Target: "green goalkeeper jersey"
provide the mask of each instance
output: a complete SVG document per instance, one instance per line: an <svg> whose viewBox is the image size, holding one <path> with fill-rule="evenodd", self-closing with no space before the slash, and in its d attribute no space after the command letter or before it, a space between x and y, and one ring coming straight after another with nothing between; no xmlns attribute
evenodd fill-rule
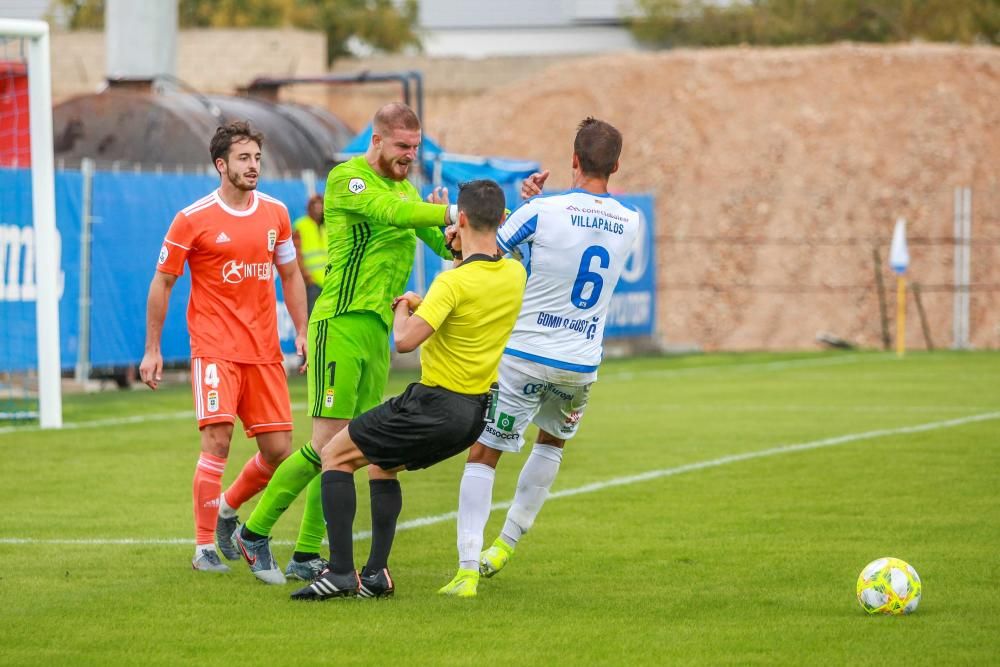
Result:
<svg viewBox="0 0 1000 667"><path fill-rule="evenodd" d="M422 202L418 190L407 180L397 181L379 176L362 155L334 167L328 176L324 198L324 216L327 233L328 262L321 295L317 299L309 321L314 322L356 311L371 311L380 316L390 330L393 320L391 301L405 291L414 260L417 236L442 257L451 260L441 228L445 223L445 205Z"/></svg>

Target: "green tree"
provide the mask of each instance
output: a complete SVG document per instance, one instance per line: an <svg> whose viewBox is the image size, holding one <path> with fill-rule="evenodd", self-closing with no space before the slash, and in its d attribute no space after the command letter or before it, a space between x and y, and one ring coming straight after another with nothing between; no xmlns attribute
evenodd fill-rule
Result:
<svg viewBox="0 0 1000 667"><path fill-rule="evenodd" d="M418 9L417 0L406 0L402 4L389 0L178 0L178 18L180 27L269 27L292 26L300 28L321 30L327 35L328 57L330 61L349 54L349 41L357 39L379 50L394 52L409 46L419 48L420 42L415 29ZM68 15L70 29L102 29L104 21L104 0L52 0L53 9Z"/></svg>
<svg viewBox="0 0 1000 667"><path fill-rule="evenodd" d="M68 26L71 30L92 29L98 29L103 28L104 20L104 0L50 0L49 15L65 15L68 19Z"/></svg>
<svg viewBox="0 0 1000 667"><path fill-rule="evenodd" d="M637 39L658 46L750 44L812 44L848 40L862 42L888 42L918 39L932 41L1000 43L1000 0L736 0L726 6L705 0L637 0L639 14L630 24Z"/></svg>

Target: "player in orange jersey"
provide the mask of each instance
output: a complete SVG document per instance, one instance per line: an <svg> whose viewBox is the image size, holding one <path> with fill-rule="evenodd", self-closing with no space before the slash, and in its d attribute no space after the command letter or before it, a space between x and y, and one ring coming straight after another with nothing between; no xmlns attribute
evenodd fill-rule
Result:
<svg viewBox="0 0 1000 667"><path fill-rule="evenodd" d="M201 455L196 468L193 486L196 545L193 567L197 571L228 572L216 551L214 535L219 512L231 512L266 486L275 468L291 451L292 416L288 389L278 337L274 266L281 278L285 302L296 328L295 350L304 358L307 321L305 286L297 263L288 211L280 201L257 191L263 137L246 122L233 122L218 128L210 144L211 156L221 178L220 188L179 212L167 232L148 294L146 349L140 368L141 380L155 390L161 379L163 360L159 342L171 292L187 261L192 278L187 317L191 343L192 388L201 440ZM234 483L221 495L221 481L237 415L248 437L256 437L259 453L249 460Z"/></svg>

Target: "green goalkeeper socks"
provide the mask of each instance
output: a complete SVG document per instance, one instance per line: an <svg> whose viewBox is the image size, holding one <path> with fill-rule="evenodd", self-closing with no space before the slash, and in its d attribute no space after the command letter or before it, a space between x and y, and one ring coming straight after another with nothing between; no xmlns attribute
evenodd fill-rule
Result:
<svg viewBox="0 0 1000 667"><path fill-rule="evenodd" d="M246 523L247 529L261 535L270 535L274 525L287 508L311 481L318 478L321 466L320 459L309 442L278 466L258 503ZM322 508L318 510L320 527L319 533L324 535ZM311 501L307 504L306 514L309 515L309 507L319 503L319 494L317 490L315 503ZM312 550L318 552L319 541L316 548ZM304 515L303 525L306 519Z"/></svg>
<svg viewBox="0 0 1000 667"><path fill-rule="evenodd" d="M321 475L316 474L308 485L306 495L306 502L301 521L297 541L295 547L295 552L300 553L319 554L323 539L326 537L326 528L322 503L322 492Z"/></svg>

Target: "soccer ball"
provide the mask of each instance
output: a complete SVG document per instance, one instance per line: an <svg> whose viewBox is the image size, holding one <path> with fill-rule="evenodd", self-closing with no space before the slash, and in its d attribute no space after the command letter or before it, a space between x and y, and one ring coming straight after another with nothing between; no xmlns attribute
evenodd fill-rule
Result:
<svg viewBox="0 0 1000 667"><path fill-rule="evenodd" d="M921 580L913 567L898 558L884 557L869 563L862 571L858 578L856 591L858 600L863 609L870 614L886 614L895 615L912 613L918 606L922 592Z"/></svg>

